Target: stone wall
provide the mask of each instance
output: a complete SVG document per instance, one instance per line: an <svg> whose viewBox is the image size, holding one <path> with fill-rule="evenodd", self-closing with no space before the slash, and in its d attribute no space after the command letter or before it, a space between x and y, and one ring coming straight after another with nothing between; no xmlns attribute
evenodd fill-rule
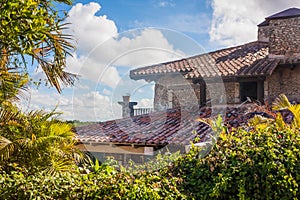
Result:
<svg viewBox="0 0 300 200"><path fill-rule="evenodd" d="M178 107L193 108L191 107L197 108L199 107L200 89L200 85L198 84L188 84L190 85L171 86L170 85L169 89L172 93L172 106L174 107Z"/></svg>
<svg viewBox="0 0 300 200"><path fill-rule="evenodd" d="M200 84L194 84L189 80L185 79L182 77L166 76L157 81L155 86L154 105L154 110L164 110L168 108L181 107L194 108L198 108L200 105ZM223 83L206 83L206 98L208 102L209 100L209 105L218 104L229 103L227 104L239 103L239 83L231 82L227 82Z"/></svg>
<svg viewBox="0 0 300 200"><path fill-rule="evenodd" d="M199 106L200 92L200 85L191 83L187 84L187 80L183 81L172 79L167 80L167 77L165 81L164 79L164 84L156 84L155 91L155 97L154 104L156 110L163 110L167 108L176 107L188 107ZM292 101L300 102L300 64L295 65L282 65L277 67L271 76L267 76L264 85L264 98L266 102L271 102L282 93L286 94L288 98ZM226 82L224 83L207 83L206 98L209 103L208 105L213 105L225 103L229 104L240 103L240 99L239 82ZM173 85L174 81L177 82Z"/></svg>
<svg viewBox="0 0 300 200"><path fill-rule="evenodd" d="M300 102L300 65L298 64L293 69L292 67L287 65L283 66L278 66L271 76L267 77L266 79L264 89L265 87L265 97L266 101L270 102L274 100L280 94L284 93L289 99L289 100L294 101Z"/></svg>
<svg viewBox="0 0 300 200"><path fill-rule="evenodd" d="M156 111L165 110L168 106L168 102L167 87L162 84L156 83L154 93L155 91L154 98L154 110Z"/></svg>
<svg viewBox="0 0 300 200"><path fill-rule="evenodd" d="M177 76L165 76L156 81L155 87L154 104L154 108L156 111L159 110L164 110L168 108L177 107L188 107L199 106L200 88L199 84L194 84L189 80L186 79L180 75L175 75Z"/></svg>
<svg viewBox="0 0 300 200"><path fill-rule="evenodd" d="M260 26L258 28L258 41L269 42L269 50L271 58L296 58L300 56L300 17L294 17L292 18L271 19L266 22L266 25Z"/></svg>
<svg viewBox="0 0 300 200"><path fill-rule="evenodd" d="M259 26L258 29L258 41L267 42L269 42L270 32L270 27L268 26Z"/></svg>
<svg viewBox="0 0 300 200"><path fill-rule="evenodd" d="M288 57L295 56L300 53L300 17L296 17L294 18L280 19L274 20L270 20L269 26L271 31L270 34L270 54L277 55L284 55Z"/></svg>
<svg viewBox="0 0 300 200"><path fill-rule="evenodd" d="M212 104L222 104L226 103L230 104L239 103L239 83L231 82L226 82L222 83L208 83L207 86L206 93L206 97L208 101L212 100Z"/></svg>

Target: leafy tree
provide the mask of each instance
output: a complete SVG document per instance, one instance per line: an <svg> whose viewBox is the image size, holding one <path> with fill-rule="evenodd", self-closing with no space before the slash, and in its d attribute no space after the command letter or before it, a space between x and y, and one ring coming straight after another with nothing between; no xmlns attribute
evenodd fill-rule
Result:
<svg viewBox="0 0 300 200"><path fill-rule="evenodd" d="M47 78L46 82L51 84L60 93L62 89L61 85L72 85L76 77L72 74L65 71L66 57L75 49L71 42L72 37L63 33L67 26L63 21L66 15L61 15L54 6L54 3L61 3L70 4L70 0L2 0L0 3L0 168L5 170L16 169L27 169L31 173L41 169L45 169L52 173L57 171L74 169L74 165L78 159L79 152L75 152L73 147L76 141L70 126L56 119L56 112L47 113L42 111L34 111L27 113L23 113L12 103L26 92L26 86L29 80L27 61L31 60L30 66L37 64L43 71Z"/></svg>
<svg viewBox="0 0 300 200"><path fill-rule="evenodd" d="M64 17L54 8L53 4L55 0L2 0L0 4L0 67L2 70L17 69L17 71L23 73L27 70L26 59L27 57L31 58L32 64L36 61L45 74L49 83L56 88L58 92L61 92L61 84L68 85L72 85L75 79L74 75L69 73L64 70L66 62L66 57L75 49L71 42L72 36L63 33L63 30L67 28L67 24L63 23ZM71 0L57 0L57 2L71 4Z"/></svg>

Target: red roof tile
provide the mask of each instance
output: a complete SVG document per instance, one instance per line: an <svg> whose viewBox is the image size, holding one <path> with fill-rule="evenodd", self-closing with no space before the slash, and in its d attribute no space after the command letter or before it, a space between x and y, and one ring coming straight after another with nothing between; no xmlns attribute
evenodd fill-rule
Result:
<svg viewBox="0 0 300 200"><path fill-rule="evenodd" d="M202 141L206 141L212 132L211 128L206 124L197 120L200 118L206 118L212 116L212 110L209 108L202 108L198 111L192 111L176 109L168 109L167 111L163 111L121 119L103 122L96 124L89 125L76 128L77 137L81 142L102 143L127 144L146 145L144 146L175 144L188 145L198 136ZM248 106L243 108L232 108L228 109L225 115L225 123L230 127L236 127L245 124L249 118L249 115L245 115L248 110ZM215 111L214 111L214 113L220 113Z"/></svg>
<svg viewBox="0 0 300 200"><path fill-rule="evenodd" d="M130 72L130 77L135 80L157 75L171 73L182 73L187 78L207 78L220 76L224 77L233 76L248 76L271 75L279 61L270 59L268 57L268 43L264 42L256 41L250 43L220 50L183 59L170 62L153 65L136 69Z"/></svg>

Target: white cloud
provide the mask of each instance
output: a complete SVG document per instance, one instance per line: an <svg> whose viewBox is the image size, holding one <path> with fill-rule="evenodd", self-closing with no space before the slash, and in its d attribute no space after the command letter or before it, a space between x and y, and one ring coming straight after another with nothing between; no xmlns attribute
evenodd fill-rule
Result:
<svg viewBox="0 0 300 200"><path fill-rule="evenodd" d="M111 102L111 99L107 96L101 94L97 91L90 91L90 92L82 94L78 94L73 96L73 107L74 119L77 119L83 121L101 121L119 118L121 118L121 107L116 103L118 102Z"/></svg>
<svg viewBox="0 0 300 200"><path fill-rule="evenodd" d="M54 110L58 112L62 112L61 118L64 119L71 120L75 119L83 121L101 121L119 118L121 117L121 108L116 102L112 102L110 97L101 94L97 91L88 91L83 93L80 89L75 89L73 93L63 95L59 94L54 90L50 88L45 94L35 89L29 89L30 97L27 98L27 100L23 100L18 106L22 108L23 111L27 112L33 110L40 110L42 109L49 112Z"/></svg>
<svg viewBox="0 0 300 200"><path fill-rule="evenodd" d="M130 66L130 67L157 63L178 58L184 55L182 51L176 50L173 47L159 30L150 29L138 30L122 33L118 33L117 28L114 22L105 16L96 16L95 14L100 10L101 6L96 3L90 3L85 5L81 4L76 4L69 12L68 22L72 23L71 27L78 42L78 50L73 56L67 59L68 71L79 74L81 78L91 80L97 83L103 83L111 87L115 87L120 80L120 75L115 66Z"/></svg>
<svg viewBox="0 0 300 200"><path fill-rule="evenodd" d="M169 1L165 0L160 0L157 2L157 6L160 7L174 7L175 6L175 2L174 4L173 0L167 0Z"/></svg>
<svg viewBox="0 0 300 200"><path fill-rule="evenodd" d="M58 92L51 90L53 91L49 94L50 93L42 93L40 92L36 89L31 89L29 90L30 96L30 100L29 100L31 104L39 105L43 105L39 108L48 108L54 105L66 105L70 104L70 100L57 93Z"/></svg>
<svg viewBox="0 0 300 200"><path fill-rule="evenodd" d="M124 92L132 93L132 88L137 87L138 81L128 84L127 81L130 68L142 65L147 65L157 63L182 57L183 53L172 46L165 37L160 30L151 29L137 30L124 33L118 35L117 25L105 16L97 16L96 14L102 7L96 3L90 3L85 5L81 4L76 4L69 12L68 22L72 24L69 31L71 30L78 43L77 50L72 57L67 57L67 70L71 72L79 75L80 80L77 87L73 88L73 94L70 94L70 89L65 91L63 95L56 94L54 90L50 92L45 90L44 88L40 91L32 90L31 95L30 109L43 109L48 108L53 109L58 104L57 111L63 111L63 119L75 119L85 121L100 121L117 118L121 118L121 106L116 103L121 99ZM122 78L117 67L127 66L122 73L127 75ZM140 105L151 105L146 100L142 100ZM100 90L103 94L95 89L99 85L105 86ZM112 89L102 89L109 86ZM40 77L38 71L35 76Z"/></svg>
<svg viewBox="0 0 300 200"><path fill-rule="evenodd" d="M224 46L229 46L243 43L256 40L257 36L257 26L260 22L264 21L264 18L288 8L293 7L300 7L300 1L288 0L283 1L281 0L253 0L249 1L233 0L212 0L213 15L210 33L210 37L211 41Z"/></svg>
<svg viewBox="0 0 300 200"><path fill-rule="evenodd" d="M29 89L28 90L28 94L26 98L27 99L21 99L20 103L18 105L21 109L22 111L27 112L31 111L32 110L44 110L48 112L50 112L54 110L58 112L63 112L63 116L68 118L72 118L71 115L72 108L70 106L72 105L72 98L67 97L57 93L57 91L53 89L49 89L43 88L43 91L32 88L31 88ZM66 107L70 107L71 108L69 109L62 109Z"/></svg>
<svg viewBox="0 0 300 200"><path fill-rule="evenodd" d="M139 99L137 106L134 108L153 108L153 99L150 99L144 98L140 100Z"/></svg>
<svg viewBox="0 0 300 200"><path fill-rule="evenodd" d="M78 44L77 46L80 51L86 51L88 52L101 43L112 37L117 35L118 31L114 21L107 19L107 16L103 15L104 16L95 16L96 12L102 8L98 3L92 2L91 3L84 5L80 3L76 4L68 13L69 17L67 18L67 22L71 23L70 26L70 30L74 32Z"/></svg>
<svg viewBox="0 0 300 200"><path fill-rule="evenodd" d="M79 75L80 81L74 89L72 95L69 89L65 90L63 95L59 95L53 90L42 89L38 91L33 89L31 93L30 109L47 109L52 110L58 105L57 111L63 111L63 119L76 119L84 121L100 121L121 117L121 106L116 103L121 99L124 92L132 93L134 89L141 81L131 81L129 85L126 77L122 74L128 75L129 70L133 67L152 64L180 58L185 54L174 47L160 30L148 28L131 31L119 34L116 24L105 15L100 16L97 14L101 7L98 3L91 3L83 5L79 3L73 6L68 14L69 16L67 22L71 23L69 33L73 34L76 39L77 45L77 50L72 57L67 57L67 70L71 72ZM142 105L152 105L145 99L149 97L148 93L140 103ZM97 92L95 88L101 85L105 86ZM35 76L41 78L39 70ZM121 74L117 67L124 69ZM122 67L126 65L128 68ZM107 87L111 88L103 90Z"/></svg>
<svg viewBox="0 0 300 200"><path fill-rule="evenodd" d="M116 85L120 80L121 79L119 74L116 68L111 66L108 66L104 64L99 62L99 63L92 58L91 58L84 56L79 57L76 55L72 56L74 57L68 57L67 60L68 66L68 71L78 75L80 80L80 81L89 80L94 82L95 83L101 83L111 87L115 87Z"/></svg>
<svg viewBox="0 0 300 200"><path fill-rule="evenodd" d="M107 95L111 95L111 91L104 88L102 92L103 94Z"/></svg>

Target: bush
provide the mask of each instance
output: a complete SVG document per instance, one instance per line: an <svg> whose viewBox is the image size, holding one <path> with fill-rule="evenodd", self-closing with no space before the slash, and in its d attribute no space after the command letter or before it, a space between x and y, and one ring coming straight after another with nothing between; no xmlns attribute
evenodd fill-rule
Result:
<svg viewBox="0 0 300 200"><path fill-rule="evenodd" d="M217 143L213 145L209 154L203 158L199 158L199 149L194 148L187 154L181 157L175 155L161 157L156 161L151 162L152 167L141 165L137 172L134 168L129 170L119 166L114 167L115 163L99 165L97 162L86 168L76 171L59 171L51 175L45 171L40 171L33 174L26 172L0 172L0 199L296 199L300 198L299 186L300 180L300 105L291 105L282 96L282 101L278 101L277 109L283 106L293 114L293 120L286 124L281 114L274 115L274 119L268 119L257 116L250 121L248 126L229 131L223 127L221 119L216 120L212 128L220 134ZM160 163L165 164L163 168L156 168ZM87 173L90 169L92 172Z"/></svg>
<svg viewBox="0 0 300 200"><path fill-rule="evenodd" d="M182 198L201 199L298 199L299 195L300 163L300 136L298 130L287 127L286 129L280 130L273 124L266 128L257 128L248 132L243 129L239 129L221 137L210 153L205 158L197 159L197 151L193 151L180 158L171 166L155 171L142 171L134 173L125 170L119 171L110 165L102 166L96 171L86 174L71 172L60 172L50 175L46 171L27 176L19 172L4 173L0 175L0 199L30 199L34 198L49 199L92 199L96 198L107 199L174 199Z"/></svg>
<svg viewBox="0 0 300 200"><path fill-rule="evenodd" d="M189 155L179 160L173 167L173 176L179 177L183 177L184 181L179 190L192 198L199 199L296 199L300 198L299 188L300 174L300 137L299 128L292 125L285 125L284 128L280 126L282 120L278 115L277 120L268 120L257 117L252 120L253 126L245 128L239 128L229 133L221 133L219 140L206 157L201 159L195 159Z"/></svg>
<svg viewBox="0 0 300 200"><path fill-rule="evenodd" d="M30 176L25 176L19 172L13 172L9 174L4 173L0 175L0 199L173 199L182 197L176 188L176 178L167 179L159 174L158 172L149 174L143 173L133 176L135 175L125 172L118 172L109 167L108 168L104 168L96 173L82 174L79 173L61 172L50 175L44 171Z"/></svg>

